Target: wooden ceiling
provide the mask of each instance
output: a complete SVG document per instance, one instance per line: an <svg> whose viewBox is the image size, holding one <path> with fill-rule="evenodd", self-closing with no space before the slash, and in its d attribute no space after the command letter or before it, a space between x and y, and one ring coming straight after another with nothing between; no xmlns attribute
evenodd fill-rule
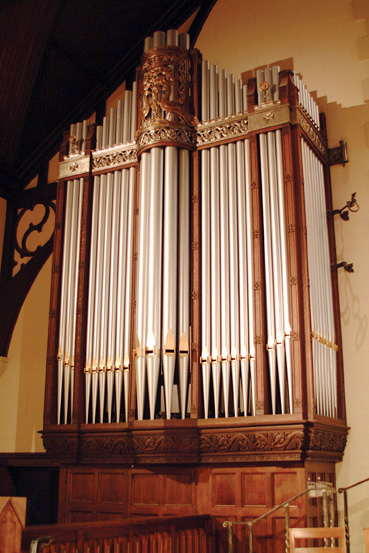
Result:
<svg viewBox="0 0 369 553"><path fill-rule="evenodd" d="M80 120L98 109L115 88L125 80L131 80L141 55L144 38L157 30L166 30L179 27L198 9L189 31L193 45L207 16L217 0L49 0L0 0L0 196L10 198L19 193L40 170L47 160L58 151L63 131L73 122Z"/></svg>

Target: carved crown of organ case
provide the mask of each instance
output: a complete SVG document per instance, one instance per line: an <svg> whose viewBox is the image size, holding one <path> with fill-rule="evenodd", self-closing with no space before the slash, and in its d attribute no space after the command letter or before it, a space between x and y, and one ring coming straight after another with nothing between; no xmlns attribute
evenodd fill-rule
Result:
<svg viewBox="0 0 369 553"><path fill-rule="evenodd" d="M146 39L142 63L132 87L96 128L84 122L72 126L61 148L54 251L43 439L47 450L64 458L119 460L125 462L197 462L319 459L340 460L346 441L342 356L336 274L330 270L335 258L333 227L326 214L331 207L328 148L316 104L297 76L276 66L259 71L246 84L202 60L198 51L189 50L189 36L170 31Z"/></svg>

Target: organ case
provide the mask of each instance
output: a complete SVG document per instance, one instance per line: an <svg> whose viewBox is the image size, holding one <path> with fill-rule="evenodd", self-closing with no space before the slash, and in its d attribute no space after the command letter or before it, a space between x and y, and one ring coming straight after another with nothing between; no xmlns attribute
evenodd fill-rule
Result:
<svg viewBox="0 0 369 553"><path fill-rule="evenodd" d="M201 466L282 464L304 467L306 462L333 463L343 457L347 431L344 399L342 354L336 273L333 225L326 215L331 208L328 149L324 122L312 97L295 74L277 67L265 68L245 83L202 61L199 51L189 49L189 37L170 31L147 38L136 82L97 128L84 122L70 127L61 150L54 251L43 438L46 450L64 463L120 464L153 467L157 464L192 464L201 475Z"/></svg>

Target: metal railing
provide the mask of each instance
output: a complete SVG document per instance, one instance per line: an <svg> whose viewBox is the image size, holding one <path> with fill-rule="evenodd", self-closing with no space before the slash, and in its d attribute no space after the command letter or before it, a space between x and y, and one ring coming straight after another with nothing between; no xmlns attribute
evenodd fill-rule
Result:
<svg viewBox="0 0 369 553"><path fill-rule="evenodd" d="M347 553L350 553L350 537L349 528L348 507L347 492L348 490L358 486L369 481L369 477L365 479L357 482L349 486L340 488L338 489L338 493L343 493L344 507L344 521L346 541L346 549Z"/></svg>
<svg viewBox="0 0 369 553"><path fill-rule="evenodd" d="M307 488L303 491L284 502L276 506L262 515L251 521L223 521L223 527L228 529L228 553L233 553L233 525L243 525L248 527L249 531L249 548L248 553L253 553L254 537L253 527L257 523L273 514L280 509L285 508L285 537L286 553L290 551L289 537L290 519L290 504L294 502L302 496L307 495L312 498L322 497L323 509L323 521L324 527L334 526L334 498L335 490L330 482L319 481L317 482L308 482Z"/></svg>

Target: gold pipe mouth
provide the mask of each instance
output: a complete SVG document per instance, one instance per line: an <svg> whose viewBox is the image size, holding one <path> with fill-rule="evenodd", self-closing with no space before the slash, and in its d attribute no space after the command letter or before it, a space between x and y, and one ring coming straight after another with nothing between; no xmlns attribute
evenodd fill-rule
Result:
<svg viewBox="0 0 369 553"><path fill-rule="evenodd" d="M165 349L164 352L165 355L170 356L174 356L175 354L175 349Z"/></svg>
<svg viewBox="0 0 369 553"><path fill-rule="evenodd" d="M83 371L86 375L91 373L91 369L90 368L86 366Z"/></svg>

